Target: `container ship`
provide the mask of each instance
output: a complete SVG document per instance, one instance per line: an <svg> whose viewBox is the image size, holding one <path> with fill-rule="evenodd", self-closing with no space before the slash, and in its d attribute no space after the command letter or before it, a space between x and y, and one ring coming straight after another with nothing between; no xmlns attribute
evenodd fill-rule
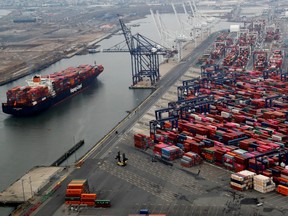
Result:
<svg viewBox="0 0 288 216"><path fill-rule="evenodd" d="M32 79L26 81L28 85L24 86L18 86L11 89L7 91L7 102L2 104L2 109L4 113L9 114L16 116L30 116L38 113L52 106L68 97L76 94L88 86L97 78L99 74L103 72L104 68L102 65L88 65L80 65L77 67L70 67L62 71L57 72L47 75L43 76L39 75L35 75Z"/></svg>

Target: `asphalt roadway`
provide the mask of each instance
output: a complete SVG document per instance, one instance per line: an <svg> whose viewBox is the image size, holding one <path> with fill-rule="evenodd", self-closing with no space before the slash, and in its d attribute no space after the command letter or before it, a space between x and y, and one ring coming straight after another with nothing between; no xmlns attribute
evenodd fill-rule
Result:
<svg viewBox="0 0 288 216"><path fill-rule="evenodd" d="M83 215L96 215L125 216L139 213L139 210L144 208L155 214L164 214L168 216L187 215L259 215L288 215L288 198L275 193L261 194L252 190L247 192L239 192L229 188L230 172L207 163L190 168L183 168L179 166L179 162L175 162L172 167L151 160L151 152L145 152L135 149L133 145L133 135L128 131L134 124L167 90L173 84L191 67L198 57L214 40L215 35L210 37L201 44L188 56L159 81L157 89L137 108L105 137L103 141L98 143L87 156L81 168L75 170L62 182L61 187L33 214L38 216ZM110 199L112 207L107 209L87 208L82 208L78 211L73 211L64 204L66 186L73 179L84 179L88 179L91 192L97 193L97 199ZM117 167L115 157L118 151L125 152L129 164L125 167ZM258 207L257 203L264 203Z"/></svg>

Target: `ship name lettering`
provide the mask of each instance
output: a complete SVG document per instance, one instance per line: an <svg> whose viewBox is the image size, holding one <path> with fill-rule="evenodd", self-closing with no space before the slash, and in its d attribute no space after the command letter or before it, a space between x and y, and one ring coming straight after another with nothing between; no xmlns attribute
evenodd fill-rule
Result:
<svg viewBox="0 0 288 216"><path fill-rule="evenodd" d="M75 87L70 89L70 93L73 93L81 89L82 88L82 84L79 85Z"/></svg>

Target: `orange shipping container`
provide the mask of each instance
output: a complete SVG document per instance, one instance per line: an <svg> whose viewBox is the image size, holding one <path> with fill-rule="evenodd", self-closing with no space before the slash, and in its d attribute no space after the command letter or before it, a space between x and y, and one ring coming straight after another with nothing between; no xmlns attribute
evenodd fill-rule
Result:
<svg viewBox="0 0 288 216"><path fill-rule="evenodd" d="M95 206L95 202L94 201L92 202L85 202L81 201L81 205L94 206Z"/></svg>
<svg viewBox="0 0 288 216"><path fill-rule="evenodd" d="M97 194L88 194L85 193L81 194L81 200L84 199L90 199L95 200L97 196L95 195Z"/></svg>
<svg viewBox="0 0 288 216"><path fill-rule="evenodd" d="M73 179L73 181L72 179L70 183L77 182L87 182L87 179Z"/></svg>
<svg viewBox="0 0 288 216"><path fill-rule="evenodd" d="M279 191L277 192L286 196L288 196L288 187L286 187L282 185L278 185L277 191Z"/></svg>
<svg viewBox="0 0 288 216"><path fill-rule="evenodd" d="M83 185L87 182L83 180L78 180L76 181L75 180L71 181L68 185L68 186L71 185Z"/></svg>
<svg viewBox="0 0 288 216"><path fill-rule="evenodd" d="M82 203L79 201L65 201L65 204L68 205L79 205Z"/></svg>
<svg viewBox="0 0 288 216"><path fill-rule="evenodd" d="M74 194L81 195L83 191L83 189L67 189L66 192L67 196L69 194Z"/></svg>
<svg viewBox="0 0 288 216"><path fill-rule="evenodd" d="M82 184L70 184L66 187L69 189L82 189L84 185Z"/></svg>

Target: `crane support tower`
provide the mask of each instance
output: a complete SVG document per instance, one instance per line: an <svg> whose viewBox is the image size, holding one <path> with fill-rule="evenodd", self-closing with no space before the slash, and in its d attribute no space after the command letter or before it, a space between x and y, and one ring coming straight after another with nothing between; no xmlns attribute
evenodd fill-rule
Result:
<svg viewBox="0 0 288 216"><path fill-rule="evenodd" d="M128 46L128 50L126 49L120 49L115 46L117 48L112 48L104 50L104 52L129 52L131 57L132 73L132 87L137 87L136 85L140 82L144 80L144 78L149 78L151 83L151 87L155 86L155 85L160 78L159 66L160 66L159 56L161 55L167 58L171 57L175 54L177 54L177 50L172 50L160 45L148 38L138 33L134 35L132 35L131 31L125 24L122 17L119 14L118 16L121 28L125 38L126 44Z"/></svg>

